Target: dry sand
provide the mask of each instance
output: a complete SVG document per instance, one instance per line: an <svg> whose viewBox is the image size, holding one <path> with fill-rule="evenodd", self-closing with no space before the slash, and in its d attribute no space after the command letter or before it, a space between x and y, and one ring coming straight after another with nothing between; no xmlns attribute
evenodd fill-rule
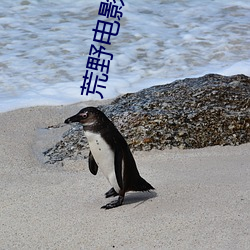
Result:
<svg viewBox="0 0 250 250"><path fill-rule="evenodd" d="M108 202L103 195L110 187L101 172L94 176L88 171L87 160L65 161L63 165L44 165L41 161L42 150L46 149L59 140L62 134L68 127L58 129L46 130L42 128L59 123L89 103L66 106L52 107L39 107L22 109L0 114L1 141L0 160L0 249L10 250L15 249L235 249L250 249L250 144L241 145L236 147L224 147L218 146L209 148L192 150L173 150L142 152L135 152L134 155L141 175L156 188L155 192L145 193L127 193L123 206L108 211L99 208Z"/></svg>

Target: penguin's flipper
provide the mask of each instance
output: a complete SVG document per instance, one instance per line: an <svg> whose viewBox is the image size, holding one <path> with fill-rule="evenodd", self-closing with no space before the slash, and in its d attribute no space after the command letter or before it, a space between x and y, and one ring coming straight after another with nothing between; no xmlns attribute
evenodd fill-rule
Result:
<svg viewBox="0 0 250 250"><path fill-rule="evenodd" d="M122 149L121 151L120 147L116 146L115 151L114 163L115 165L115 173L117 181L118 184L121 190L123 190L123 186L122 173Z"/></svg>
<svg viewBox="0 0 250 250"><path fill-rule="evenodd" d="M97 165L93 156L90 150L89 155L89 160L88 158L89 168L90 172L94 175L96 175L98 170L98 165Z"/></svg>
<svg viewBox="0 0 250 250"><path fill-rule="evenodd" d="M124 196L120 196L119 194L118 200L113 201L101 207L101 209L109 209L117 207L122 205L124 198Z"/></svg>
<svg viewBox="0 0 250 250"><path fill-rule="evenodd" d="M106 191L105 196L106 198L113 197L117 196L119 194L114 190L116 189L112 188L107 192Z"/></svg>

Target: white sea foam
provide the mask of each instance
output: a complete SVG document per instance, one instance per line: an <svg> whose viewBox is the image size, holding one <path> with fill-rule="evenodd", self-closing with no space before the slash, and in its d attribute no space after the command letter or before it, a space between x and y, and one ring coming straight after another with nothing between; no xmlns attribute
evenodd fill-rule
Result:
<svg viewBox="0 0 250 250"><path fill-rule="evenodd" d="M241 74L250 75L250 31L249 24L250 2L227 0L208 0L200 1L196 0L184 1L157 0L153 1L149 0L140 1L124 0L123 15L118 36L111 38L112 45L106 45L106 51L113 54L114 58L111 62L109 72L109 78L105 89L101 91L105 98L112 98L124 93L137 91L150 86L167 83L177 79L203 75L209 73L218 73L226 75ZM12 1L2 0L0 8L0 69L1 73L0 86L0 112L36 105L55 105L72 103L80 101L100 99L99 95L80 95L82 82L90 46L93 38L96 21L104 18L97 15L100 1L96 0L56 1L45 0L39 1Z"/></svg>

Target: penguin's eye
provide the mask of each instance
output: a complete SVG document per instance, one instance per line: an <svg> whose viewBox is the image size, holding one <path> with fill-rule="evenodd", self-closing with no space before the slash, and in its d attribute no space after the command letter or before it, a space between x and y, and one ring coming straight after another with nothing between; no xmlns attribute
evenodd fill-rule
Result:
<svg viewBox="0 0 250 250"><path fill-rule="evenodd" d="M84 119L86 119L88 116L88 112L84 112L86 113L80 113L79 115Z"/></svg>

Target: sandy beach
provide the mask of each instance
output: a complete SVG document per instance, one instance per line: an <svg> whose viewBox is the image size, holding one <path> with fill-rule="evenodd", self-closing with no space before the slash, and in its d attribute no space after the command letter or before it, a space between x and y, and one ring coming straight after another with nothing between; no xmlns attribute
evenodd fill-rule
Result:
<svg viewBox="0 0 250 250"><path fill-rule="evenodd" d="M155 192L145 193L127 193L123 206L108 211L99 208L108 202L103 195L110 187L107 181L100 171L95 177L88 170L87 159L78 161L66 160L61 164L54 165L42 164L42 152L56 143L68 128L67 126L57 129L45 130L46 127L60 123L84 107L94 103L80 103L73 105L63 106L26 108L0 114L1 139L0 162L0 249L115 249L250 249L250 143L237 146L220 146L191 150L182 150L176 149L160 151L154 150L147 152L133 152L141 175L155 187Z"/></svg>

